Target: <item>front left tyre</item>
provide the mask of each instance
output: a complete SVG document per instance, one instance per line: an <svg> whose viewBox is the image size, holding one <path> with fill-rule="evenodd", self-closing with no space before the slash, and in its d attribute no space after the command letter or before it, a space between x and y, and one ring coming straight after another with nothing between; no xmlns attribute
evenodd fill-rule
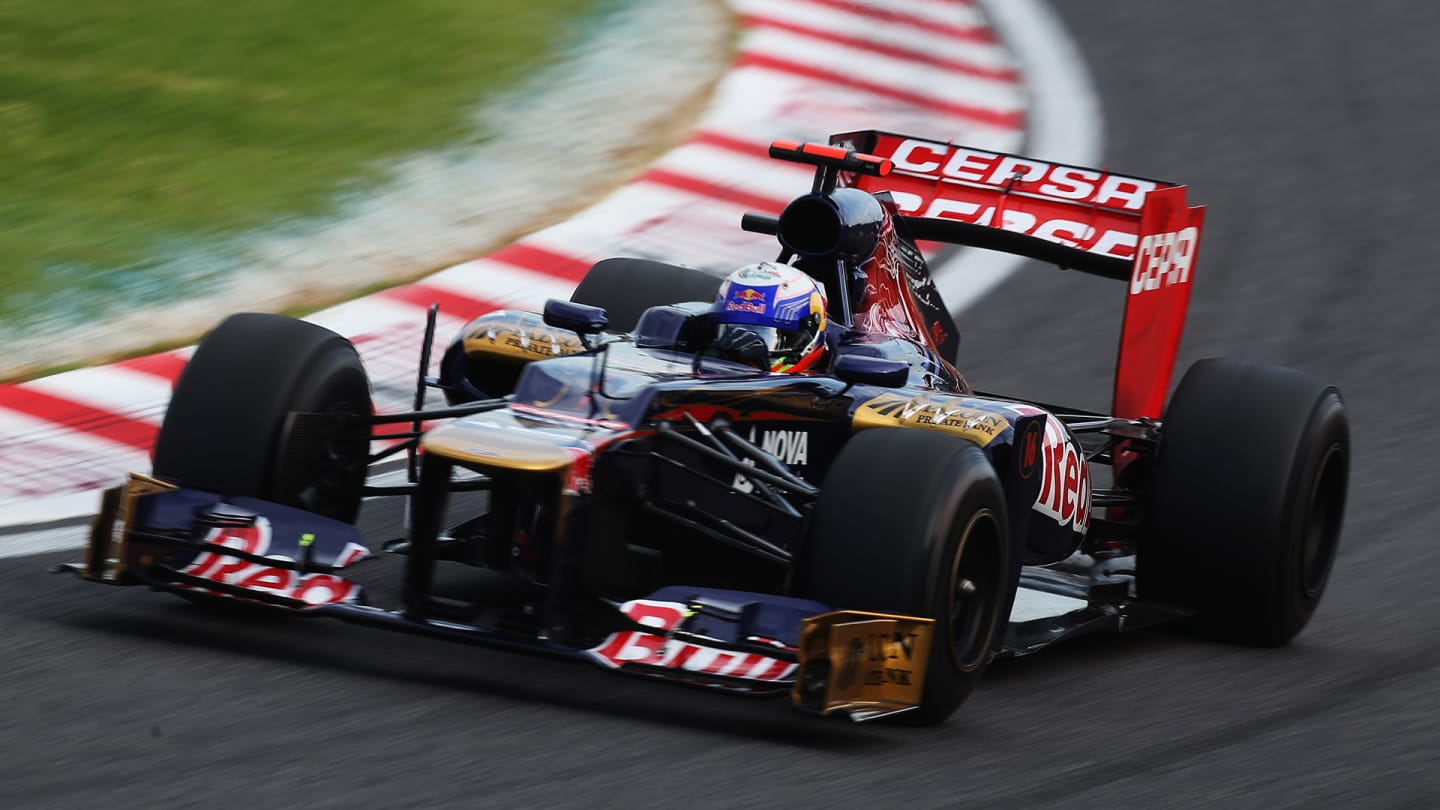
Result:
<svg viewBox="0 0 1440 810"><path fill-rule="evenodd" d="M864 610L935 619L921 705L896 717L897 721L921 725L939 724L952 715L975 688L1005 626L1010 584L1009 534L1004 494L996 472L980 447L960 438L927 431L899 428L874 428L851 437L827 473L813 516L813 523L793 575L792 592L839 609Z"/></svg>
<svg viewBox="0 0 1440 810"><path fill-rule="evenodd" d="M202 340L179 379L159 433L154 454L154 474L191 487L273 501L351 523L358 515L367 469L369 429L339 430L337 420L298 418L296 414L368 416L372 411L369 380L354 346L346 338L317 325L275 314L245 313L230 316Z"/></svg>

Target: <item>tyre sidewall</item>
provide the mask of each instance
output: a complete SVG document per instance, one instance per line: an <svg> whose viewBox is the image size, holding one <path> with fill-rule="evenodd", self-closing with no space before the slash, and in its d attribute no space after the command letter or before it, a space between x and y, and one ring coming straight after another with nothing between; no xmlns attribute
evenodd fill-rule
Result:
<svg viewBox="0 0 1440 810"><path fill-rule="evenodd" d="M298 493L307 484L298 479L306 471L284 469L289 414L333 409L370 413L369 382L353 345L340 336L314 324L269 314L244 313L227 318L201 342L179 379L156 441L154 473L189 486L233 496L249 496L306 508ZM323 514L351 522L358 511L364 464L347 479L347 493ZM368 450L368 438L350 442L362 454Z"/></svg>
<svg viewBox="0 0 1440 810"><path fill-rule="evenodd" d="M598 262L588 270L572 294L570 301L605 308L612 331L632 332L644 311L651 307L695 301L711 302L715 299L723 279L702 270L638 258L612 258Z"/></svg>
<svg viewBox="0 0 1440 810"><path fill-rule="evenodd" d="M927 725L944 721L973 690L1005 619L1000 615L1009 581L1006 515L1002 489L991 465L978 447L955 437L906 429L869 429L852 438L825 478L808 541L796 566L795 592L836 607L935 618L922 707L899 716L901 721ZM951 652L950 600L956 563L972 550L962 546L962 533L973 515L984 513L998 530L985 599L983 651L960 667Z"/></svg>
<svg viewBox="0 0 1440 810"><path fill-rule="evenodd" d="M1162 422L1159 454L1151 479L1149 508L1143 520L1136 583L1141 598L1191 609L1196 614L1181 625L1200 635L1232 642L1269 646L1287 643L1309 620L1323 592L1324 575L1310 594L1298 586L1310 502L1327 458L1341 465L1330 469L1331 496L1338 501L1333 537L1323 567L1326 574L1333 559L1348 472L1348 427L1338 391L1299 371L1218 358L1195 364L1182 381Z"/></svg>

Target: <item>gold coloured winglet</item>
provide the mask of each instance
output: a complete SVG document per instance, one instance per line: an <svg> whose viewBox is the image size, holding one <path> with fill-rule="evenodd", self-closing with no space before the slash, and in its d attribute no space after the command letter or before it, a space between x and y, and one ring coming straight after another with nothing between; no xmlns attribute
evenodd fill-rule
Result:
<svg viewBox="0 0 1440 810"><path fill-rule="evenodd" d="M837 611L803 619L799 663L791 700L800 708L822 714L841 712L859 722L913 709L921 703L933 630L934 619L858 611Z"/></svg>

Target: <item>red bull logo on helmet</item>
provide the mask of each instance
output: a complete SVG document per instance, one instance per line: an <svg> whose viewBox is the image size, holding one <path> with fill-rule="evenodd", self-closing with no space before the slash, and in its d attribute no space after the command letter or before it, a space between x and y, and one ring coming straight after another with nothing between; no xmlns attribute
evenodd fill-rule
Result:
<svg viewBox="0 0 1440 810"><path fill-rule="evenodd" d="M734 311L761 314L767 312L767 294L752 288L742 288L731 291L725 307L726 311Z"/></svg>

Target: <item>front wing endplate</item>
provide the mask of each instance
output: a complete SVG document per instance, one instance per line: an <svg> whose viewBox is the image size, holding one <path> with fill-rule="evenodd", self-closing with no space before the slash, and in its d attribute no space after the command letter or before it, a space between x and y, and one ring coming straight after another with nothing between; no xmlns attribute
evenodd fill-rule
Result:
<svg viewBox="0 0 1440 810"><path fill-rule="evenodd" d="M921 704L933 631L934 619L857 611L837 611L803 619L798 667L791 699L797 707L822 714L841 712L860 722L913 709Z"/></svg>

